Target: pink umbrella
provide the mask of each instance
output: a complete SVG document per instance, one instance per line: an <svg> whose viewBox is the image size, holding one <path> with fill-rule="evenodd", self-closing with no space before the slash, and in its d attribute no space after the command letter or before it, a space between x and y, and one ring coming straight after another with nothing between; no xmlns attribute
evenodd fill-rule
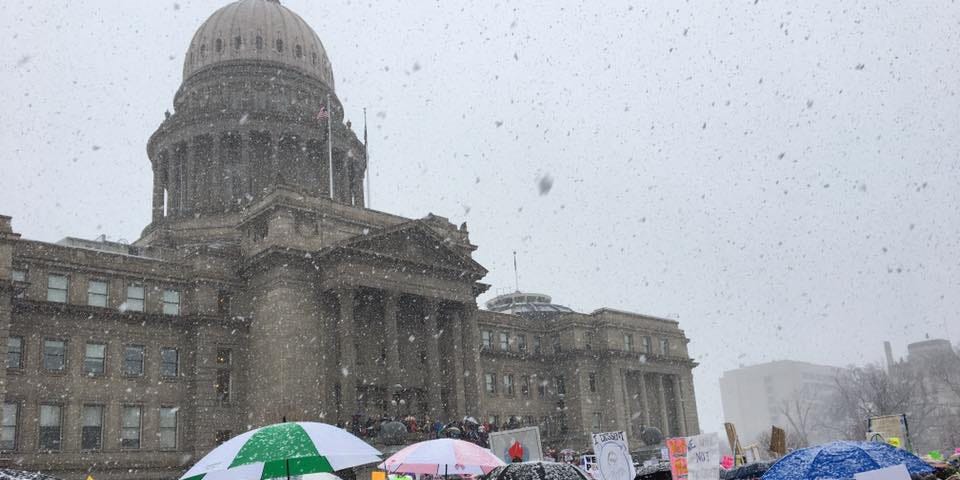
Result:
<svg viewBox="0 0 960 480"><path fill-rule="evenodd" d="M485 474L498 467L506 464L488 450L468 442L454 439L437 439L418 443L404 448L381 463L377 467L392 473L424 474L439 475L480 475Z"/></svg>

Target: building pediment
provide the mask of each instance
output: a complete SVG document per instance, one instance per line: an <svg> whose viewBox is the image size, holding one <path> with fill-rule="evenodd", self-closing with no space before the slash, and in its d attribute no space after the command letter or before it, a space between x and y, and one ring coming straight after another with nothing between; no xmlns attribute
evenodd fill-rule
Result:
<svg viewBox="0 0 960 480"><path fill-rule="evenodd" d="M477 280L486 275L487 270L467 254L458 249L451 239L446 239L432 228L419 220L412 220L379 231L355 237L324 250L321 254L321 258L336 260L358 261L362 259L374 259L381 262L407 268L417 266L425 270L440 270L456 274L468 280Z"/></svg>

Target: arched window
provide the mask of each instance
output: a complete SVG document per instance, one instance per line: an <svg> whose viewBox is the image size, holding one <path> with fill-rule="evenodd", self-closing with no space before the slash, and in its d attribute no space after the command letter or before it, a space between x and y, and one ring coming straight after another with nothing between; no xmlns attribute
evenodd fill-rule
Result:
<svg viewBox="0 0 960 480"><path fill-rule="evenodd" d="M223 48L223 43L222 39L217 38L215 44L215 51L218 53L222 52Z"/></svg>
<svg viewBox="0 0 960 480"><path fill-rule="evenodd" d="M258 35L255 41L257 51L258 50L262 50L263 48L263 39L262 37Z"/></svg>
<svg viewBox="0 0 960 480"><path fill-rule="evenodd" d="M241 46L242 41L241 36L236 36L234 39L234 46L235 50L239 50Z"/></svg>
<svg viewBox="0 0 960 480"><path fill-rule="evenodd" d="M312 53L312 64L315 65L317 64L317 55L316 53Z"/></svg>
<svg viewBox="0 0 960 480"><path fill-rule="evenodd" d="M204 55L205 56L206 45L204 43L200 48L200 53L201 59Z"/></svg>
<svg viewBox="0 0 960 480"><path fill-rule="evenodd" d="M295 55L297 59L302 58L303 54L302 48L301 45L296 45L295 48Z"/></svg>
<svg viewBox="0 0 960 480"><path fill-rule="evenodd" d="M281 39L277 39L275 44L276 46L276 50L279 52L283 52L283 42Z"/></svg>

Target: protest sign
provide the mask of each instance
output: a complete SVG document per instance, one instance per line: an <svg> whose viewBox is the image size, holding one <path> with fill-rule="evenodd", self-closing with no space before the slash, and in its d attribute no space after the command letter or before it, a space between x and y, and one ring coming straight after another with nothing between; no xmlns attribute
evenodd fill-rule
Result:
<svg viewBox="0 0 960 480"><path fill-rule="evenodd" d="M854 474L854 480L910 480L910 475L905 465L903 464L895 465L895 466Z"/></svg>
<svg viewBox="0 0 960 480"><path fill-rule="evenodd" d="M721 459L719 451L719 437L715 432L696 436L673 438L667 440L667 447L670 454L671 472L674 480L717 480L719 476L720 463Z"/></svg>
<svg viewBox="0 0 960 480"><path fill-rule="evenodd" d="M527 427L518 429L489 433L490 451L506 463L511 463L515 458L519 458L523 461L540 461L542 457L542 446L538 427Z"/></svg>
<svg viewBox="0 0 960 480"><path fill-rule="evenodd" d="M594 454L596 458L597 470L595 476L599 480L633 480L636 474L632 458L630 454L625 431L616 432L596 433L592 435Z"/></svg>

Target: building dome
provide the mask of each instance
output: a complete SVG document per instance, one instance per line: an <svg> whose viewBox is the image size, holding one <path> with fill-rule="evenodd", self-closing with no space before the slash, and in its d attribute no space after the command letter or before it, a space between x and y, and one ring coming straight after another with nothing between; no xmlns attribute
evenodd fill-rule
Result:
<svg viewBox="0 0 960 480"><path fill-rule="evenodd" d="M547 295L534 293L517 292L505 294L494 297L486 302L486 306L488 310L500 313L505 313L517 315L525 317L540 317L575 312L570 308L565 306L552 303L551 297Z"/></svg>
<svg viewBox="0 0 960 480"><path fill-rule="evenodd" d="M320 39L311 27L298 15L282 5L278 0L239 0L218 10L207 19L195 34L185 57L184 80L201 71L221 63L251 61L277 64L297 70L321 81L333 91L334 83L331 65Z"/></svg>

